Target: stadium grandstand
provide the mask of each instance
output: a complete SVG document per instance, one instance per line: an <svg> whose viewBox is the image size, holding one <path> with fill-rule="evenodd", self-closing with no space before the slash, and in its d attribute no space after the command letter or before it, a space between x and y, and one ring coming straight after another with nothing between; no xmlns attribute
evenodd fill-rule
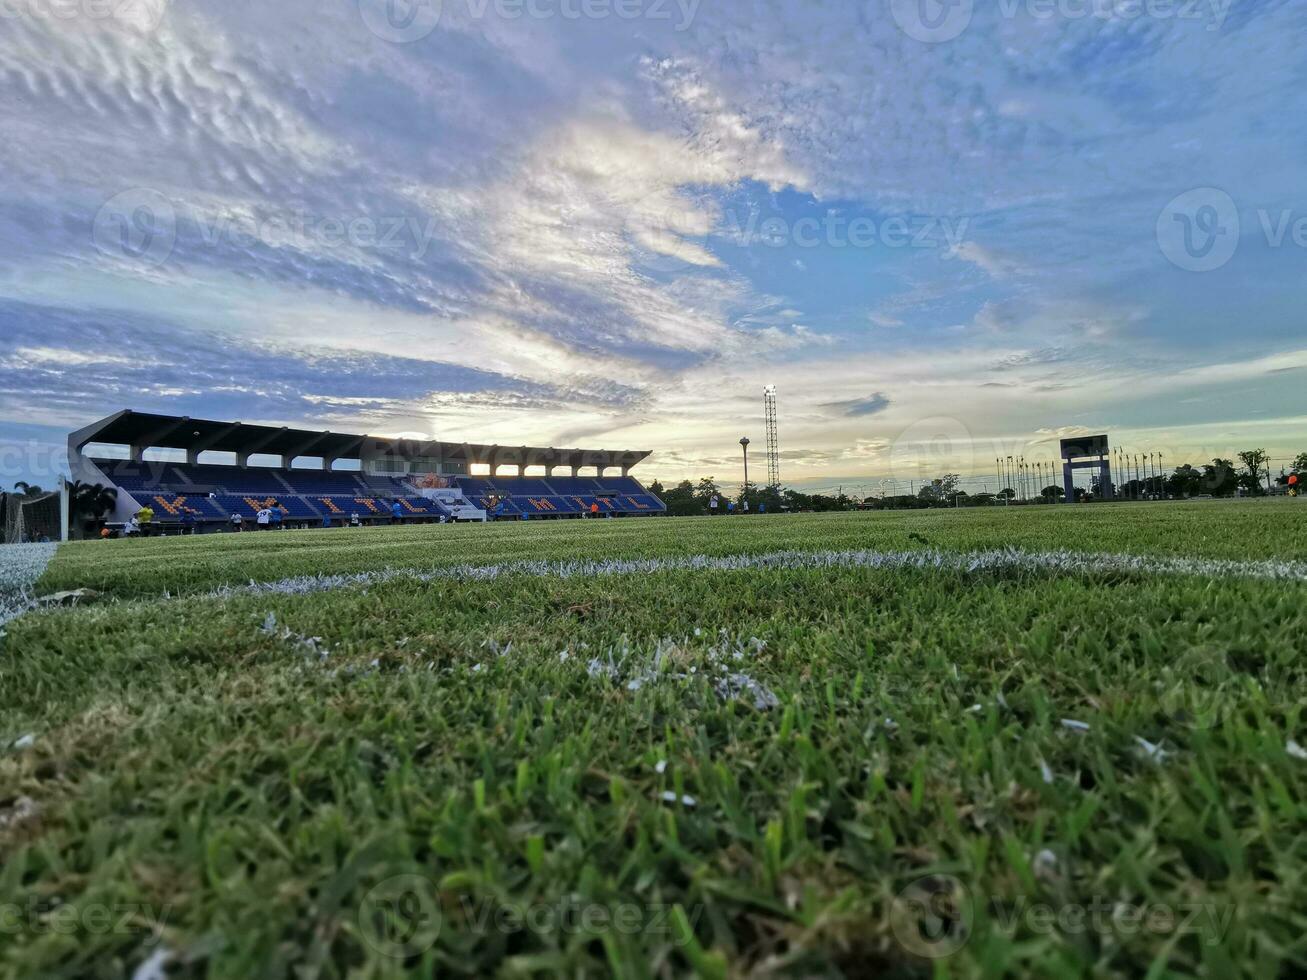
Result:
<svg viewBox="0 0 1307 980"><path fill-rule="evenodd" d="M647 452L515 447L388 438L159 415L125 410L70 434L69 457L74 482L118 488L117 503L107 523L122 523L147 506L159 525L221 526L237 513L250 522L261 508L279 509L285 526L315 526L391 522L397 504L405 521L578 518L596 513L617 518L665 515L665 505L630 475L631 469L651 454Z"/></svg>

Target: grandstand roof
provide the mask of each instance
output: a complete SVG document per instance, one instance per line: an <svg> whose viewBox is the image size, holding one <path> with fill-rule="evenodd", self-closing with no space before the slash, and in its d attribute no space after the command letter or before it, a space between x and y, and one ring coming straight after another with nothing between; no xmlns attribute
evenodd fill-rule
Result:
<svg viewBox="0 0 1307 980"><path fill-rule="evenodd" d="M414 460L431 458L489 465L602 467L627 469L646 459L651 452L632 450L594 450L413 440L171 416L124 410L70 434L69 451L78 456L88 444L121 445L140 449L161 448L197 452L223 452L282 456L287 466L294 457L307 457Z"/></svg>

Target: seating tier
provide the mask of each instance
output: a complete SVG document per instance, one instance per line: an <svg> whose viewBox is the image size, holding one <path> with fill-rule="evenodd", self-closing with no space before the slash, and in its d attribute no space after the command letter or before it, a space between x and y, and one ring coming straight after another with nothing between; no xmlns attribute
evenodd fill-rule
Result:
<svg viewBox="0 0 1307 980"><path fill-rule="evenodd" d="M250 519L261 506L279 505L285 517L296 520L347 519L355 512L366 521L392 517L392 504L398 499L407 517L432 517L448 513L439 505L416 494L413 487L402 478L367 476L354 472L149 462L101 461L102 469L119 488L142 504L152 506L159 521L179 521L188 510L199 521L227 520L234 511ZM452 481L471 503L492 512L491 497L505 500L504 516L556 517L586 515L597 502L602 513L633 515L665 513L665 506L632 477L593 477L509 478L456 477Z"/></svg>

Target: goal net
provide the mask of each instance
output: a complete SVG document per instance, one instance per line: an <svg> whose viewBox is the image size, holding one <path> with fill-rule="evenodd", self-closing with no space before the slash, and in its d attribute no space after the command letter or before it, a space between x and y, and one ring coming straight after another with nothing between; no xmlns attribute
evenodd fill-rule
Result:
<svg viewBox="0 0 1307 980"><path fill-rule="evenodd" d="M3 513L4 543L11 544L44 541L59 541L61 533L61 494L49 493L35 497L31 497L15 494L4 494Z"/></svg>

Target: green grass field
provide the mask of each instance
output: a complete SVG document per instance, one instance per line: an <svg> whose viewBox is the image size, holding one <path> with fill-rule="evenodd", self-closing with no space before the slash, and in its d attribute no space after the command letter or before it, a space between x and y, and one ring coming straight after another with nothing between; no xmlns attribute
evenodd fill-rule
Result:
<svg viewBox="0 0 1307 980"><path fill-rule="evenodd" d="M81 606L33 611L7 625L0 662L0 976L131 977L138 967L168 966L168 976L369 977L444 975L803 976L1289 976L1307 971L1307 833L1307 511L1289 501L692 520L618 521L292 532L63 545L36 592L89 588L101 595ZM813 567L784 554L758 568L759 554L852 551L900 554L899 564ZM1139 556L1134 566L1047 558L1060 551ZM1220 559L1195 571L1162 566L1161 558ZM987 565L962 556L996 549L1019 550ZM631 568L585 564L613 559L664 559ZM1278 579L1243 562L1281 562ZM934 556L919 567L901 561L910 551ZM322 576L387 572L351 582Z"/></svg>

